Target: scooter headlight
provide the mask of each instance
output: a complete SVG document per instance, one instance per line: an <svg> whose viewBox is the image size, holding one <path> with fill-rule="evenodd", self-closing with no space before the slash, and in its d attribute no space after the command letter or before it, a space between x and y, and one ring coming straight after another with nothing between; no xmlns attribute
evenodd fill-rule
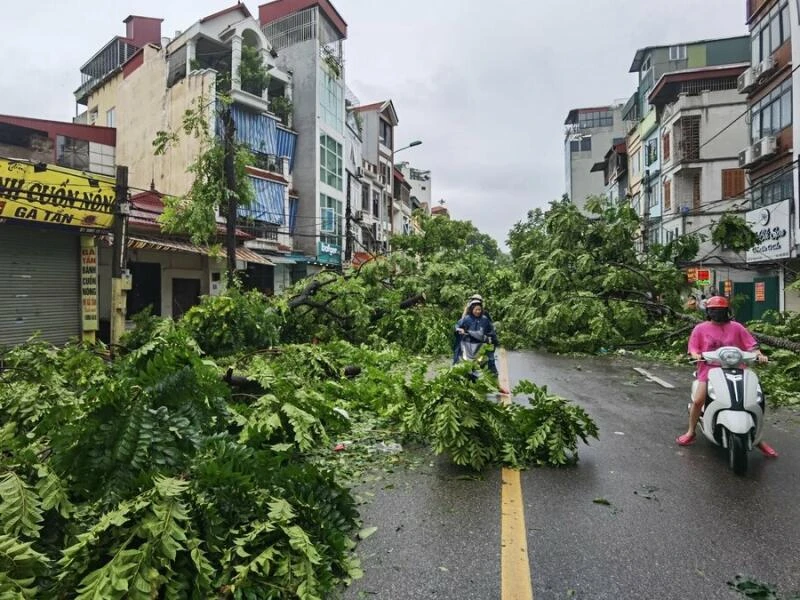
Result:
<svg viewBox="0 0 800 600"><path fill-rule="evenodd" d="M741 351L737 349L727 349L719 353L720 362L724 367L733 368L738 366L742 362L743 358Z"/></svg>

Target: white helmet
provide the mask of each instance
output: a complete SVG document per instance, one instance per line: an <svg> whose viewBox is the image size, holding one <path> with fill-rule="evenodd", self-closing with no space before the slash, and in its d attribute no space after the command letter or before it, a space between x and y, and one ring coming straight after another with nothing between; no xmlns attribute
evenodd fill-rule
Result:
<svg viewBox="0 0 800 600"><path fill-rule="evenodd" d="M470 303L473 301L477 301L481 303L483 302L483 297L479 294L473 294L469 299Z"/></svg>

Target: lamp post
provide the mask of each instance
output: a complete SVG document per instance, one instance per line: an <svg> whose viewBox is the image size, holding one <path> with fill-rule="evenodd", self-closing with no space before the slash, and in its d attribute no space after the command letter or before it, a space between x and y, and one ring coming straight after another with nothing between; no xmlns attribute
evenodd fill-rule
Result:
<svg viewBox="0 0 800 600"><path fill-rule="evenodd" d="M393 151L393 155L403 150L405 150L409 148L421 145L423 142L420 140L415 140L406 146L402 147L399 149Z"/></svg>

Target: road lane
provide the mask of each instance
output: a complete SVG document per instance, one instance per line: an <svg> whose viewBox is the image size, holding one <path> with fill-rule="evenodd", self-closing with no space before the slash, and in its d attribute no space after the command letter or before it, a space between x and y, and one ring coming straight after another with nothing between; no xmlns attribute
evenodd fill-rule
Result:
<svg viewBox="0 0 800 600"><path fill-rule="evenodd" d="M738 598L725 584L739 572L779 585L784 592L800 589L800 477L797 466L800 455L796 422L767 423L766 436L782 454L778 460L765 459L758 452L752 453L750 471L744 479L729 472L724 453L701 439L689 449L676 446L673 439L685 426L691 369L674 370L647 366L650 372L676 385L676 390L667 390L633 372L631 360L571 358L531 353L516 353L508 355L512 384L521 378L530 379L584 406L600 426L600 440L580 449L580 463L576 468L559 470L537 469L522 474L536 600L563 598L612 599Z"/></svg>

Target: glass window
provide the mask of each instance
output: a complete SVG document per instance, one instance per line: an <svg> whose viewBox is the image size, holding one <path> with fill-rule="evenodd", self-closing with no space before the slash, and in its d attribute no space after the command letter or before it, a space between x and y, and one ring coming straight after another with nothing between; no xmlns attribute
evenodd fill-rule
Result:
<svg viewBox="0 0 800 600"><path fill-rule="evenodd" d="M760 63L761 59L760 44L760 33L756 30L751 37L751 66L755 66Z"/></svg>
<svg viewBox="0 0 800 600"><path fill-rule="evenodd" d="M585 137L580 140L580 150L583 151L591 151L592 147L592 141L591 137Z"/></svg>
<svg viewBox="0 0 800 600"><path fill-rule="evenodd" d="M324 134L320 136L320 181L329 185L339 190L342 190L343 169L342 150L342 145L331 137Z"/></svg>
<svg viewBox="0 0 800 600"><path fill-rule="evenodd" d="M342 216L341 202L324 194L320 194L320 240L329 244L338 246L342 231L341 214Z"/></svg>
<svg viewBox="0 0 800 600"><path fill-rule="evenodd" d="M324 68L320 68L320 111L323 121L337 132L342 132L344 124L344 97L342 85L327 72Z"/></svg>
<svg viewBox="0 0 800 600"><path fill-rule="evenodd" d="M89 170L90 166L89 145L88 141L58 135L56 139L57 152L56 155L56 163L61 166L82 170Z"/></svg>
<svg viewBox="0 0 800 600"><path fill-rule="evenodd" d="M570 143L570 151L573 152L578 152L580 149L580 142L577 140L571 140Z"/></svg>
<svg viewBox="0 0 800 600"><path fill-rule="evenodd" d="M109 127L115 127L115 107L110 108L106 113L106 126Z"/></svg>
<svg viewBox="0 0 800 600"><path fill-rule="evenodd" d="M781 25L779 16L775 15L770 22L770 34L771 38L770 43L770 53L774 52L781 44Z"/></svg>
<svg viewBox="0 0 800 600"><path fill-rule="evenodd" d="M781 96L779 104L781 113L780 128L782 129L792 125L792 93L790 88Z"/></svg>

